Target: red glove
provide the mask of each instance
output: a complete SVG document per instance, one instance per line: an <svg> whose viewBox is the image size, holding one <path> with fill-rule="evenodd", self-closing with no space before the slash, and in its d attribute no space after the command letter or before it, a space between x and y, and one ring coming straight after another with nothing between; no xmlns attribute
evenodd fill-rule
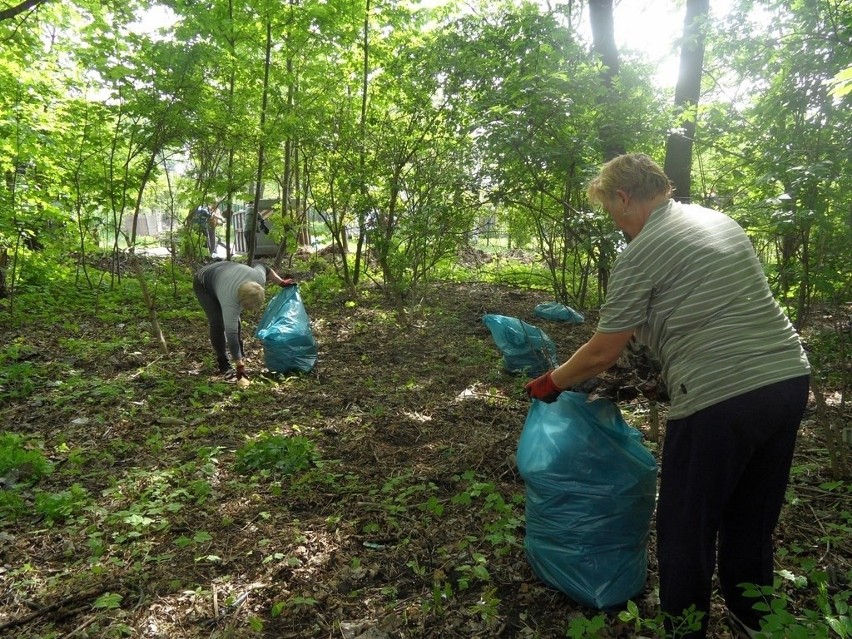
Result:
<svg viewBox="0 0 852 639"><path fill-rule="evenodd" d="M284 279L280 282L279 286L283 288L296 285L298 283L294 280L289 278L288 279Z"/></svg>
<svg viewBox="0 0 852 639"><path fill-rule="evenodd" d="M552 370L529 382L525 387L528 397L542 401L546 403L554 403L563 389L558 388L553 381L552 376Z"/></svg>
<svg viewBox="0 0 852 639"><path fill-rule="evenodd" d="M239 364L236 368L236 380L243 379L248 379L244 364Z"/></svg>

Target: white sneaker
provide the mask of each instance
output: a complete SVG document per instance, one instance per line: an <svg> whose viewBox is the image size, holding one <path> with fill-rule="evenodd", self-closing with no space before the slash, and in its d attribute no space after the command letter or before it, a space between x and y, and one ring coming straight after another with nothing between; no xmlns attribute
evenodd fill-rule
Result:
<svg viewBox="0 0 852 639"><path fill-rule="evenodd" d="M727 613L727 621L729 625L738 639L756 639L762 636L759 630L753 629L747 626L732 612L728 610Z"/></svg>

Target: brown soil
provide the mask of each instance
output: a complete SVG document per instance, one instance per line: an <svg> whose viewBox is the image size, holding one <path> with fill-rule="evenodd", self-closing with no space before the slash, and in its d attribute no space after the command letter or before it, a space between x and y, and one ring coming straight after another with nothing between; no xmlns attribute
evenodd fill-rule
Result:
<svg viewBox="0 0 852 639"><path fill-rule="evenodd" d="M4 637L114 637L451 638L564 638L570 618L598 614L543 586L530 570L522 548L523 485L513 459L529 402L521 392L525 379L508 375L481 317L485 312L515 316L544 328L564 359L591 334L594 316L581 326L546 322L533 317L534 305L548 299L544 293L482 284L444 285L430 292L401 328L392 310L376 295L349 306L341 299L312 302L308 308L319 345L318 365L309 375L263 376L261 343L247 339L252 385L244 390L211 379L211 356L202 317L190 296L164 302L161 315L172 354L159 356L154 345L106 352L80 346L79 337L98 344L141 329L135 319L121 326L83 318L76 327L28 328L2 337L27 342L31 361L56 362L56 379L41 379L30 395L0 403L0 419L7 429L36 438L59 468L37 487L58 492L77 482L88 492L90 503L70 519L51 523L31 513L0 524L0 626ZM833 575L832 588L848 587L852 549L841 518L852 499L826 490L828 461L814 413L809 413L801 434L790 498L778 529L779 567L800 576L803 558ZM295 474L237 472L236 451L263 433L306 436L317 448L313 467ZM629 368L617 368L605 376L598 392L621 398L627 420L648 437L649 400L633 390L644 382ZM636 600L643 615L653 616L656 580L652 533L648 587ZM611 614L599 637L643 636ZM711 637L729 638L718 597L714 602ZM813 588L788 589L795 606L812 607ZM122 596L117 608L106 608L105 592Z"/></svg>

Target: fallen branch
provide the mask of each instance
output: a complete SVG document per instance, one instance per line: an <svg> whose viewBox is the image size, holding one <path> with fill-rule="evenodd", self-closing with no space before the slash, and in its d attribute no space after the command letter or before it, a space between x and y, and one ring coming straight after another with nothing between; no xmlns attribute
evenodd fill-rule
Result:
<svg viewBox="0 0 852 639"><path fill-rule="evenodd" d="M108 584L86 592L76 594L49 605L45 606L26 616L12 620L0 625L0 636L5 630L25 625L43 616L48 615L72 604L93 599L108 591L113 590L116 584Z"/></svg>

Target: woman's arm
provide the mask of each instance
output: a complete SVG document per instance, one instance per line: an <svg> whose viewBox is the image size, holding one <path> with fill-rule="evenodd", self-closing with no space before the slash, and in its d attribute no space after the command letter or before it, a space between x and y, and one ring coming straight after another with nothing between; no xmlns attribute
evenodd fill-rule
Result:
<svg viewBox="0 0 852 639"><path fill-rule="evenodd" d="M616 363L620 355L635 331L631 329L626 331L611 333L596 332L591 339L578 349L570 359L554 370L545 373L526 385L526 392L531 397L548 403L556 401L562 391L590 379Z"/></svg>
<svg viewBox="0 0 852 639"><path fill-rule="evenodd" d="M631 330L614 333L607 333L597 332L564 363L552 372L553 383L560 389L566 389L589 379L609 368L617 362L623 350L635 331Z"/></svg>

